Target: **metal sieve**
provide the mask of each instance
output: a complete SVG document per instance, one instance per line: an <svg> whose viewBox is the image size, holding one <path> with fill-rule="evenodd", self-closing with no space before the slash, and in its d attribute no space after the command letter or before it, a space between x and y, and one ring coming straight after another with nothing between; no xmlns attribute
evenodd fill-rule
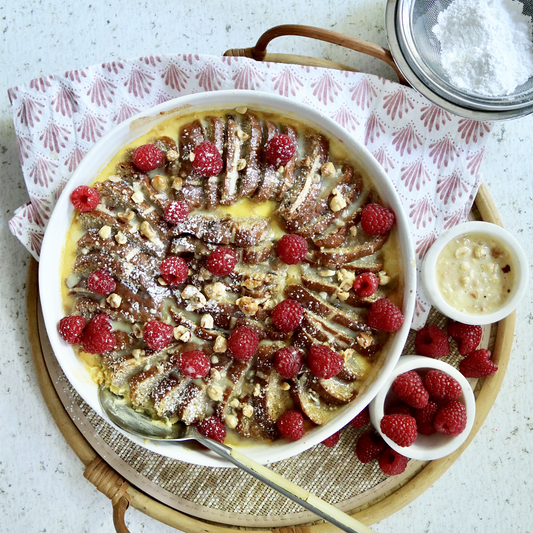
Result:
<svg viewBox="0 0 533 533"><path fill-rule="evenodd" d="M432 29L437 23L439 14L451 4L453 0L387 0L386 25L391 53L400 70L410 84L433 102L450 111L467 118L496 120L519 117L533 112L533 77L519 87L510 95L490 97L464 91L451 84L440 60L440 44ZM533 17L533 0L513 0L523 5L523 13Z"/></svg>

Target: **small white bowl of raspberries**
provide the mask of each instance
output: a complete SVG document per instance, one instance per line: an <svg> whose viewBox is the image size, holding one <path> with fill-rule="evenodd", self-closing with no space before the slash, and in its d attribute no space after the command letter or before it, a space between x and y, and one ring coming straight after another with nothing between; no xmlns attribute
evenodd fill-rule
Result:
<svg viewBox="0 0 533 533"><path fill-rule="evenodd" d="M432 357L408 355L402 356L389 378L370 405L370 418L374 427L391 449L405 457L418 460L433 460L441 458L457 450L466 440L473 426L475 417L475 397L468 381L460 372L450 365Z"/></svg>

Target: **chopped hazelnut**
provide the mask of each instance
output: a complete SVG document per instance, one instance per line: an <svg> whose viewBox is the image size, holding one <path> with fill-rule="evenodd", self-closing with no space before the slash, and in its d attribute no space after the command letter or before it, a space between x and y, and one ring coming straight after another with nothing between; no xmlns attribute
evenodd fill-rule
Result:
<svg viewBox="0 0 533 533"><path fill-rule="evenodd" d="M210 377L214 380L216 381L220 379L221 378L221 374L219 370L215 368L211 368L210 371Z"/></svg>
<svg viewBox="0 0 533 533"><path fill-rule="evenodd" d="M238 130L237 132L237 136L241 141L245 141L249 139L249 135L243 131L242 130Z"/></svg>
<svg viewBox="0 0 533 533"><path fill-rule="evenodd" d="M117 216L121 221L126 222L131 222L135 216L134 212L128 209L124 212L119 212Z"/></svg>
<svg viewBox="0 0 533 533"><path fill-rule="evenodd" d="M282 382L280 386L281 389L285 391L286 391L290 390L290 384L286 382Z"/></svg>
<svg viewBox="0 0 533 533"><path fill-rule="evenodd" d="M336 274L336 272L335 270L325 269L319 269L318 273L320 277L330 277Z"/></svg>
<svg viewBox="0 0 533 533"><path fill-rule="evenodd" d="M148 221L143 221L140 226L140 230L143 235L149 239L154 239L156 236L156 234L151 226Z"/></svg>
<svg viewBox="0 0 533 533"><path fill-rule="evenodd" d="M223 392L222 386L215 384L208 386L206 392L207 390L207 395L214 401L218 401L222 400Z"/></svg>
<svg viewBox="0 0 533 533"><path fill-rule="evenodd" d="M358 344L363 348L367 348L372 344L373 338L371 335L365 332L362 332L358 334L356 339Z"/></svg>
<svg viewBox="0 0 533 533"><path fill-rule="evenodd" d="M151 182L152 186L157 192L161 192L165 191L168 187L168 181L166 177L161 175L157 175L152 178Z"/></svg>
<svg viewBox="0 0 533 533"><path fill-rule="evenodd" d="M212 355L210 359L211 363L211 364L215 364L219 363L219 357L216 355Z"/></svg>
<svg viewBox="0 0 533 533"><path fill-rule="evenodd" d="M168 161L172 162L177 160L179 156L178 152L175 150L168 150L165 155L165 156L167 160Z"/></svg>
<svg viewBox="0 0 533 533"><path fill-rule="evenodd" d="M121 296L115 293L111 293L107 298L106 300L112 308L119 308L121 304L122 300Z"/></svg>
<svg viewBox="0 0 533 533"><path fill-rule="evenodd" d="M353 225L354 226L351 226L349 230L351 235L354 237L357 235L357 226Z"/></svg>
<svg viewBox="0 0 533 533"><path fill-rule="evenodd" d="M256 383L254 389L253 395L256 397L260 396L261 392L261 387L259 383Z"/></svg>
<svg viewBox="0 0 533 533"><path fill-rule="evenodd" d="M177 190L181 190L183 185L183 179L178 177L174 179L172 185L172 189Z"/></svg>
<svg viewBox="0 0 533 533"><path fill-rule="evenodd" d="M214 283L205 285L203 289L205 294L208 298L213 300L218 301L222 300L225 296L226 292L226 288L224 284L220 282L216 282Z"/></svg>
<svg viewBox="0 0 533 533"><path fill-rule="evenodd" d="M241 158L242 159L238 159L236 165L236 170L239 171L244 170L242 169L246 168L247 163L246 160Z"/></svg>
<svg viewBox="0 0 533 533"><path fill-rule="evenodd" d="M385 271L379 271L378 275L379 281L379 285L387 285L391 280L391 278L387 275Z"/></svg>
<svg viewBox="0 0 533 533"><path fill-rule="evenodd" d="M347 206L347 203L343 196L339 194L335 194L330 203L330 208L333 212L337 212L343 209Z"/></svg>
<svg viewBox="0 0 533 533"><path fill-rule="evenodd" d="M349 297L349 292L339 291L337 294L338 299L342 301L346 301Z"/></svg>
<svg viewBox="0 0 533 533"><path fill-rule="evenodd" d="M135 191L131 197L132 201L138 204L142 203L144 200L144 195L139 191Z"/></svg>
<svg viewBox="0 0 533 533"><path fill-rule="evenodd" d="M115 240L117 243L118 244L122 245L127 243L128 242L123 232L118 232L115 236Z"/></svg>
<svg viewBox="0 0 533 533"><path fill-rule="evenodd" d="M243 415L248 418L250 418L253 414L253 407L250 405L245 405L242 410Z"/></svg>
<svg viewBox="0 0 533 533"><path fill-rule="evenodd" d="M257 303L253 298L247 297L242 297L237 299L236 303L241 311L245 314L251 316L255 315L258 311L259 307Z"/></svg>
<svg viewBox="0 0 533 533"><path fill-rule="evenodd" d="M169 285L164 281L165 280L161 277L158 278L158 282L161 286L165 286Z"/></svg>
<svg viewBox="0 0 533 533"><path fill-rule="evenodd" d="M173 335L175 339L182 342L186 342L190 341L191 337L192 336L190 331L185 327L180 325L174 328L173 329Z"/></svg>
<svg viewBox="0 0 533 533"><path fill-rule="evenodd" d="M227 342L226 338L222 336L218 336L215 341L213 348L214 352L217 353L222 353L226 352L227 348Z"/></svg>
<svg viewBox="0 0 533 533"><path fill-rule="evenodd" d="M145 350L139 349L134 349L132 352L133 357L136 359L138 359L144 356L145 354Z"/></svg>
<svg viewBox="0 0 533 533"><path fill-rule="evenodd" d="M118 175L112 175L107 178L110 182L117 183L121 181L123 179Z"/></svg>
<svg viewBox="0 0 533 533"><path fill-rule="evenodd" d="M241 114L245 114L247 111L247 107L243 106L238 106L240 107L236 107L235 110L236 111Z"/></svg>
<svg viewBox="0 0 533 533"><path fill-rule="evenodd" d="M214 321L212 315L208 314L204 314L201 318L200 323L201 327L205 328L206 329L212 329L214 326Z"/></svg>
<svg viewBox="0 0 533 533"><path fill-rule="evenodd" d="M133 335L137 338L141 338L142 336L142 329L140 325L136 323L132 325L132 331Z"/></svg>
<svg viewBox="0 0 533 533"><path fill-rule="evenodd" d="M187 285L181 294L182 298L189 301L186 310L193 311L204 307L207 302L205 297L197 288L192 285Z"/></svg>
<svg viewBox="0 0 533 533"><path fill-rule="evenodd" d="M105 225L101 227L98 233L101 238L103 239L107 239L111 234L111 227L107 225Z"/></svg>
<svg viewBox="0 0 533 533"><path fill-rule="evenodd" d="M469 255L470 255L471 250L468 247L464 246L459 248L458 248L455 253L455 256L458 258L465 257Z"/></svg>
<svg viewBox="0 0 533 533"><path fill-rule="evenodd" d="M237 409L241 407L241 403L240 402L237 398L233 398L229 404L229 406L235 409Z"/></svg>
<svg viewBox="0 0 533 533"><path fill-rule="evenodd" d="M225 418L225 423L228 428L232 429L236 428L237 424L238 424L238 420L236 416L231 414L227 414Z"/></svg>
<svg viewBox="0 0 533 533"><path fill-rule="evenodd" d="M326 162L321 168L321 175L326 178L330 178L334 176L335 176L336 172L335 166L330 162Z"/></svg>

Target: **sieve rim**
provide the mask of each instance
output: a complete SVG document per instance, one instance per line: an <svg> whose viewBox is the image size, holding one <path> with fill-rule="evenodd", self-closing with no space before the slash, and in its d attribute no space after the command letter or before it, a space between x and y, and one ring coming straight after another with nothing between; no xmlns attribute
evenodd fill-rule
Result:
<svg viewBox="0 0 533 533"><path fill-rule="evenodd" d="M443 83L441 78L431 71L432 75L442 83L436 83L417 65L413 57L412 50L409 45L403 38L406 34L405 27L411 27L411 21L410 14L415 0L387 0L385 19L385 24L390 51L396 64L407 81L424 96L434 103L447 110L463 117L478 120L503 120L521 117L533 113L533 90L523 95L525 102L513 103L506 100L499 105L494 105L494 98L490 99L488 105L483 98L466 94L447 83ZM446 84L451 90L446 89Z"/></svg>

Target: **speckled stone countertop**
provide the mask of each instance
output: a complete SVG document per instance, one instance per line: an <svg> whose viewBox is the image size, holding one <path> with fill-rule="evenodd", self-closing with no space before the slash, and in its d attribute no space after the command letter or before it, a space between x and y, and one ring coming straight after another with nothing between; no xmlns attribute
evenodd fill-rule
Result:
<svg viewBox="0 0 533 533"><path fill-rule="evenodd" d="M6 89L37 77L108 61L166 52L222 53L229 48L252 46L263 31L282 23L299 23L328 28L386 46L384 21L385 0L341 0L310 3L299 0L259 0L220 4L191 1L128 2L120 0L81 2L43 0L39 2L5 2L0 11L3 39L0 70L2 90L0 94L0 201L2 228L0 235L0 292L2 305L0 327L3 350L0 371L0 532L109 532L113 530L110 502L82 477L82 465L57 429L38 389L27 334L25 299L28 253L10 233L6 224L16 208L27 201ZM412 533L482 532L495 531L520 533L533 532L533 396L530 383L533 368L529 360L532 343L533 302L530 289L519 307L510 365L499 395L483 427L455 464L426 492L405 508L372 527L379 533L408 531ZM496 124L481 169L505 225L519 239L529 258L533 257L533 206L531 176L533 136L533 117ZM377 61L327 44L296 38L282 38L272 44L268 51L294 53L331 59L376 74L391 76L391 70ZM169 532L174 530L133 509L126 514L131 532L148 531Z"/></svg>

